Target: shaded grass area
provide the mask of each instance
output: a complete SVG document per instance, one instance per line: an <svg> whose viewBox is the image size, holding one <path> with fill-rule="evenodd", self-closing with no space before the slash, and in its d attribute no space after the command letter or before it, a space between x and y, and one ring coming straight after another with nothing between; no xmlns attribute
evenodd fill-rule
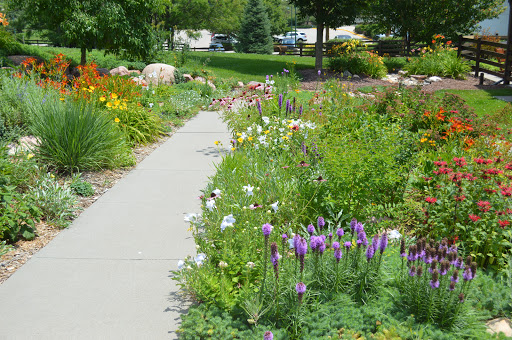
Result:
<svg viewBox="0 0 512 340"><path fill-rule="evenodd" d="M495 96L512 96L512 89L490 89L488 90L443 90L436 92L440 95L447 93L452 93L461 96L465 101L467 105L475 109L475 113L479 116L490 115L496 114L504 110L508 106L510 108L511 104L502 100L495 98Z"/></svg>
<svg viewBox="0 0 512 340"><path fill-rule="evenodd" d="M199 62L206 65L208 69L212 70L215 76L222 78L233 78L241 81L245 83L252 80L257 81L265 81L265 75L274 75L283 71L284 68L289 69L303 69L314 68L315 59L311 57L304 57L280 55L264 55L233 53L203 52L190 52L190 56Z"/></svg>

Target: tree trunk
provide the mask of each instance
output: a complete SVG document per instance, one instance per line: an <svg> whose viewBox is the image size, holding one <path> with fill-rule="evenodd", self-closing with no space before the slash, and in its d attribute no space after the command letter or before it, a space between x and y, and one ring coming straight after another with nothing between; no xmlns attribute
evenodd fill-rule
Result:
<svg viewBox="0 0 512 340"><path fill-rule="evenodd" d="M86 49L85 47L81 47L81 58L80 65L84 66L86 63Z"/></svg>
<svg viewBox="0 0 512 340"><path fill-rule="evenodd" d="M317 23L317 39L315 51L315 69L318 70L322 70L323 52L323 37L324 23Z"/></svg>
<svg viewBox="0 0 512 340"><path fill-rule="evenodd" d="M326 42L330 40L329 31L329 26L325 26L325 40Z"/></svg>

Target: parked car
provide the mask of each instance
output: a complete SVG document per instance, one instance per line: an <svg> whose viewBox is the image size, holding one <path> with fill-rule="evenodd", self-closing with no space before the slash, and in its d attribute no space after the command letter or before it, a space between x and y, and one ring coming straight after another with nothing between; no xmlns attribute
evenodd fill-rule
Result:
<svg viewBox="0 0 512 340"><path fill-rule="evenodd" d="M349 35L336 35L335 38L336 39L344 40L353 39L358 39L354 37Z"/></svg>
<svg viewBox="0 0 512 340"><path fill-rule="evenodd" d="M394 37L394 35L392 34L387 35L385 34L378 34L373 37L374 40L379 40L383 38L387 38Z"/></svg>
<svg viewBox="0 0 512 340"><path fill-rule="evenodd" d="M220 43L211 43L209 46L208 52L209 51L216 52L224 52L225 50L222 44Z"/></svg>
<svg viewBox="0 0 512 340"><path fill-rule="evenodd" d="M223 44L225 43L232 44L236 43L235 39L227 35L223 34L213 34L211 39L211 43L218 43Z"/></svg>
<svg viewBox="0 0 512 340"><path fill-rule="evenodd" d="M274 38L278 43L283 44L282 40L283 41L285 39L292 39L297 42L307 42L307 38L306 33L302 32L287 32L286 34L282 36L278 36Z"/></svg>

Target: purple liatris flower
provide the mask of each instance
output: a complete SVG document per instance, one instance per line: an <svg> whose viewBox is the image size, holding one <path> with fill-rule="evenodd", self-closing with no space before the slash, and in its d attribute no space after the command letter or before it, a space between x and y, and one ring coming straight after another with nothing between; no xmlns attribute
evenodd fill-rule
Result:
<svg viewBox="0 0 512 340"><path fill-rule="evenodd" d="M332 248L335 250L340 248L340 246L339 242L335 242L332 244Z"/></svg>
<svg viewBox="0 0 512 340"><path fill-rule="evenodd" d="M409 272L409 276L413 277L414 276L416 275L416 267L413 265L410 270Z"/></svg>
<svg viewBox="0 0 512 340"><path fill-rule="evenodd" d="M311 235L313 235L313 234L315 231L315 229L313 225L311 224L309 224L307 228L307 232Z"/></svg>
<svg viewBox="0 0 512 340"><path fill-rule="evenodd" d="M275 242L272 242L271 247L271 254L270 259L273 265L276 278L277 280L279 276L278 264L279 266L279 260L280 256L278 252L277 245Z"/></svg>
<svg viewBox="0 0 512 340"><path fill-rule="evenodd" d="M437 270L437 263L438 263L436 259L433 259L433 260L429 269L429 272L432 273L433 273L434 270Z"/></svg>
<svg viewBox="0 0 512 340"><path fill-rule="evenodd" d="M423 267L419 265L418 266L416 271L416 275L419 277L421 277L423 273Z"/></svg>
<svg viewBox="0 0 512 340"><path fill-rule="evenodd" d="M331 233L328 234L329 242L330 243L332 243L332 240L333 234Z"/></svg>
<svg viewBox="0 0 512 340"><path fill-rule="evenodd" d="M263 340L273 340L273 333L271 331L267 331L264 333L264 337ZM268 80L268 75L267 78Z"/></svg>
<svg viewBox="0 0 512 340"><path fill-rule="evenodd" d="M356 224L358 223L356 219L354 218L353 218L350 223L350 227L353 232L355 229Z"/></svg>
<svg viewBox="0 0 512 340"><path fill-rule="evenodd" d="M340 241L342 236L344 235L344 230L342 228L338 228L336 232L336 234L338 237L338 241Z"/></svg>
<svg viewBox="0 0 512 340"><path fill-rule="evenodd" d="M466 267L466 268L463 273L463 279L466 281L471 281L473 278L471 271L469 267Z"/></svg>
<svg viewBox="0 0 512 340"><path fill-rule="evenodd" d="M320 76L322 71L321 70L320 68L317 73L318 73L318 76Z"/></svg>
<svg viewBox="0 0 512 340"><path fill-rule="evenodd" d="M268 223L264 224L262 227L263 236L264 235L267 240L273 228L273 226Z"/></svg>
<svg viewBox="0 0 512 340"><path fill-rule="evenodd" d="M459 269L463 269L464 268L464 264L463 260L461 256L460 256L458 257L457 258L457 259L455 263L455 267Z"/></svg>
<svg viewBox="0 0 512 340"><path fill-rule="evenodd" d="M303 112L303 106L301 105L299 109L299 116L301 116Z"/></svg>
<svg viewBox="0 0 512 340"><path fill-rule="evenodd" d="M407 257L408 261L412 261L410 262L417 260L417 246L413 244L409 248L409 255Z"/></svg>
<svg viewBox="0 0 512 340"><path fill-rule="evenodd" d="M278 101L279 108L283 107L282 106L283 99L283 95L281 94L279 94Z"/></svg>
<svg viewBox="0 0 512 340"><path fill-rule="evenodd" d="M287 114L289 112L291 112L291 104L289 98L286 102L286 110Z"/></svg>
<svg viewBox="0 0 512 340"><path fill-rule="evenodd" d="M445 275L447 274L450 267L450 265L449 261L445 260L442 260L440 264L440 275L444 276Z"/></svg>
<svg viewBox="0 0 512 340"><path fill-rule="evenodd" d="M293 238L293 245L295 253L296 258L298 259L298 252L299 242L301 237L299 235L295 235Z"/></svg>
<svg viewBox="0 0 512 340"><path fill-rule="evenodd" d="M432 280L430 281L430 285L432 289L440 288L439 287L440 284L439 279L439 274L437 270L437 269L433 271L432 276Z"/></svg>
<svg viewBox="0 0 512 340"><path fill-rule="evenodd" d="M464 301L464 293L460 293L459 296L459 303L463 303Z"/></svg>
<svg viewBox="0 0 512 340"><path fill-rule="evenodd" d="M310 240L310 244L309 245L313 252L317 249L318 243L322 241L321 240L315 236L311 236Z"/></svg>
<svg viewBox="0 0 512 340"><path fill-rule="evenodd" d="M299 282L296 286L296 291L298 295L299 305L302 301L302 298L306 290L306 286L303 282Z"/></svg>
<svg viewBox="0 0 512 340"><path fill-rule="evenodd" d="M351 241L347 241L343 243L345 244L344 245L347 251L351 248L352 244Z"/></svg>
<svg viewBox="0 0 512 340"><path fill-rule="evenodd" d="M388 244L388 239L387 234L388 233L384 232L381 237L379 245L380 253L382 254L385 250Z"/></svg>
<svg viewBox="0 0 512 340"><path fill-rule="evenodd" d="M406 251L406 247L404 238L402 238L400 244L400 257L405 257L407 256Z"/></svg>
<svg viewBox="0 0 512 340"><path fill-rule="evenodd" d="M367 247L366 256L368 261L369 261L373 258L375 251L373 246L371 245Z"/></svg>
<svg viewBox="0 0 512 340"><path fill-rule="evenodd" d="M324 241L322 239L321 241L318 245L318 250L321 255L323 254L326 248L326 245Z"/></svg>
<svg viewBox="0 0 512 340"><path fill-rule="evenodd" d="M362 223L358 222L359 223L356 223L354 230L356 234L358 234L362 232L364 232L364 227Z"/></svg>
<svg viewBox="0 0 512 340"><path fill-rule="evenodd" d="M318 216L317 224L320 231L322 231L323 227L325 226L325 222L324 218L320 216L319 218Z"/></svg>
<svg viewBox="0 0 512 340"><path fill-rule="evenodd" d="M451 281L449 286L449 290L452 291L455 289L456 283L457 282Z"/></svg>
<svg viewBox="0 0 512 340"><path fill-rule="evenodd" d="M261 103L258 99L257 104L257 108L260 116L262 116L262 110Z"/></svg>
<svg viewBox="0 0 512 340"><path fill-rule="evenodd" d="M358 239L356 244L366 246L368 245L368 241L366 235L366 234L363 229L362 231L357 234Z"/></svg>
<svg viewBox="0 0 512 340"><path fill-rule="evenodd" d="M283 247L285 246L288 238L287 234L282 234L282 241Z"/></svg>
<svg viewBox="0 0 512 340"><path fill-rule="evenodd" d="M338 245L338 249L337 247L334 251L334 256L337 262L338 264L342 256L342 252L340 248L339 247L339 243Z"/></svg>
<svg viewBox="0 0 512 340"><path fill-rule="evenodd" d="M459 281L459 276L458 278L459 272L457 269L455 269L450 280L453 282L458 283Z"/></svg>
<svg viewBox="0 0 512 340"><path fill-rule="evenodd" d="M308 246L306 240L302 238L300 238L298 242L297 248L297 252L299 257L300 263L300 272L302 273L304 269L304 263L305 255L307 252Z"/></svg>
<svg viewBox="0 0 512 340"><path fill-rule="evenodd" d="M379 243L379 239L378 234L377 235L376 233L372 239L372 243L371 245L373 248L374 254L377 251Z"/></svg>

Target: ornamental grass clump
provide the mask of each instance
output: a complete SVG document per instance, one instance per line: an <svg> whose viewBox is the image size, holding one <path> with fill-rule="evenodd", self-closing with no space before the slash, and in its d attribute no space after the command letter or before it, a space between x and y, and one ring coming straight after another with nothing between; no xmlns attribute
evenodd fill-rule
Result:
<svg viewBox="0 0 512 340"><path fill-rule="evenodd" d="M405 253L405 242L402 238L401 252L402 262L402 269L398 277L398 288L400 294L397 301L400 307L405 308L408 313L414 314L418 321L435 324L444 329L461 329L469 323L467 316L470 306L463 304L470 290L471 281L475 278L477 265L471 256L467 256L465 260L460 256L457 246L449 244L446 238L440 242L428 241L423 237L414 244L410 245L407 253Z"/></svg>

